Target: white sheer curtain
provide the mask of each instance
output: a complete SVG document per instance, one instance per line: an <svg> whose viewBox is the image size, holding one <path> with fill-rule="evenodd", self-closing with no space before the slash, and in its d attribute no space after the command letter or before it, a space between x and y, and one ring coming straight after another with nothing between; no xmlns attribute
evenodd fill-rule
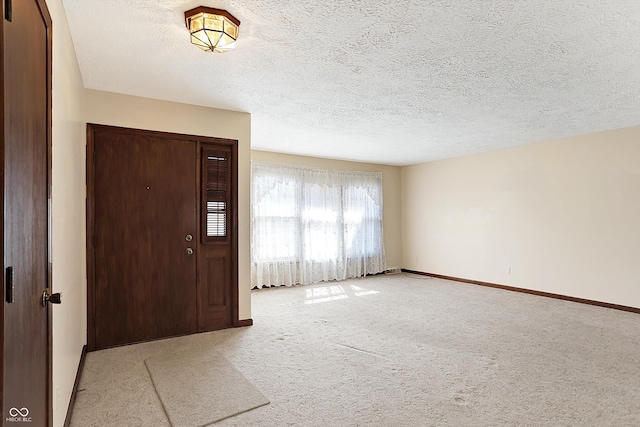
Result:
<svg viewBox="0 0 640 427"><path fill-rule="evenodd" d="M321 281L338 280L383 272L386 267L383 238L382 213L382 173L324 170L294 166L252 162L252 210L251 221L252 287L317 283Z"/></svg>

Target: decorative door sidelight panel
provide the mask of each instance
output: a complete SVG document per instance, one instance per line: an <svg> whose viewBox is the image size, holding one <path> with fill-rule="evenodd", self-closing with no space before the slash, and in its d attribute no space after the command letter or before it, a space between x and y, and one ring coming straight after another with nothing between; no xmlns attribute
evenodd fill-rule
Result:
<svg viewBox="0 0 640 427"><path fill-rule="evenodd" d="M235 245L236 235L236 203L237 197L232 189L236 187L235 157L237 152L234 146L223 147L208 145L201 145L201 215L202 219L200 253L199 307L199 330L204 331L233 326L234 312L236 308L232 303L234 293L237 289L237 282L230 273L236 270L235 256L237 249Z"/></svg>

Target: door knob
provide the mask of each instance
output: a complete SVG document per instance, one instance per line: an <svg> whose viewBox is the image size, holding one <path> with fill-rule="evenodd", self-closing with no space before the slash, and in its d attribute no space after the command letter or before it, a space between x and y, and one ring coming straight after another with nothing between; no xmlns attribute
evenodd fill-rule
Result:
<svg viewBox="0 0 640 427"><path fill-rule="evenodd" d="M193 253L193 249L191 248L187 248L186 250L186 254L188 255L192 255Z"/></svg>
<svg viewBox="0 0 640 427"><path fill-rule="evenodd" d="M51 294L49 288L47 288L44 292L43 290L42 299L42 307L46 307L49 302L53 304L60 304L62 295L61 293L55 293Z"/></svg>

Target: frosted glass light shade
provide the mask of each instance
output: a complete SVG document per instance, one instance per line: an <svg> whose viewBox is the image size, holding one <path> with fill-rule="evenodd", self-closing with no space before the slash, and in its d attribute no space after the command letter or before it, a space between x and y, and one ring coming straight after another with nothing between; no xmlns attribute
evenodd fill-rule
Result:
<svg viewBox="0 0 640 427"><path fill-rule="evenodd" d="M191 36L191 43L205 51L221 53L227 52L234 49L239 31L240 21L224 10L205 7L201 6L185 12L185 22Z"/></svg>

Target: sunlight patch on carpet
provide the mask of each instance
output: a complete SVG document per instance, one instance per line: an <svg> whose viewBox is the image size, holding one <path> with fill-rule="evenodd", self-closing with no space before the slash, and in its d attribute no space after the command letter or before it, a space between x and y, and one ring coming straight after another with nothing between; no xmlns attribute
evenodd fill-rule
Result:
<svg viewBox="0 0 640 427"><path fill-rule="evenodd" d="M349 295L358 297L368 295L380 294L379 291L370 290L354 285L349 285L349 287L345 287L341 285L329 285L331 286L316 287L310 288L306 290L305 300L305 304L313 304L350 298Z"/></svg>

